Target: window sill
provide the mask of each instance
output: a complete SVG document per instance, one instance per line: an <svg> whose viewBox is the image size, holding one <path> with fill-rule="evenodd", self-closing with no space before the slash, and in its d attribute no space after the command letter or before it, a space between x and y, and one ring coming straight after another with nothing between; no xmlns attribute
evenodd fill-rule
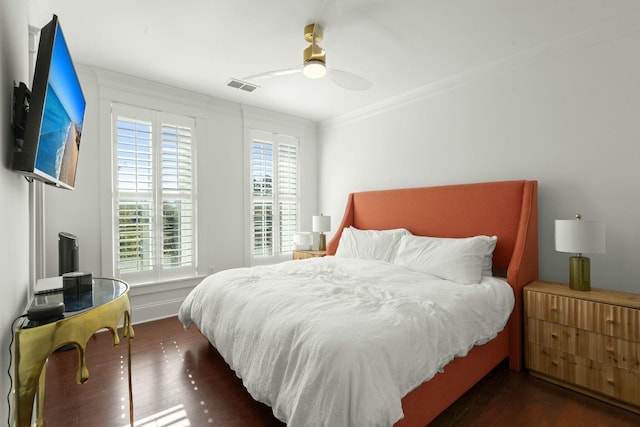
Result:
<svg viewBox="0 0 640 427"><path fill-rule="evenodd" d="M132 295L141 295L159 292L162 291L172 290L195 287L207 275L201 274L198 275L180 278L162 280L153 282L130 283L130 291ZM122 280L126 282L126 278Z"/></svg>

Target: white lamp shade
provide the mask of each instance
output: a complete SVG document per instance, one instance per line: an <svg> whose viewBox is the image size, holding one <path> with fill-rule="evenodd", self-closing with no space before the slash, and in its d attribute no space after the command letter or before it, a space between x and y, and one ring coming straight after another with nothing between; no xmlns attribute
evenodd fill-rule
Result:
<svg viewBox="0 0 640 427"><path fill-rule="evenodd" d="M319 215L321 216L312 216L312 230L315 232L326 232L331 230L331 217L329 216Z"/></svg>
<svg viewBox="0 0 640 427"><path fill-rule="evenodd" d="M600 221L570 220L555 220L555 247L556 251L574 253L578 254L583 253L605 253L605 224Z"/></svg>

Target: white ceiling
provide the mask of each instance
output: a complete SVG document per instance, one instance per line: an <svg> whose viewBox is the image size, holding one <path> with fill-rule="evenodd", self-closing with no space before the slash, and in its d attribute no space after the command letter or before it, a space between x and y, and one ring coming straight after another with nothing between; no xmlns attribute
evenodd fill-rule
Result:
<svg viewBox="0 0 640 427"><path fill-rule="evenodd" d="M164 83L239 103L253 105L318 121L329 119L415 90L534 49L542 49L557 42L596 28L638 6L636 0L248 0L30 0L30 24L43 26L54 12L58 15L74 61ZM295 75L253 81L261 87L252 94L225 86L227 81L267 71L293 67L302 64L302 50L308 45L303 38L304 25L317 21L325 27L325 39L320 45L326 49L328 67L355 73L373 83L368 91L350 91L337 86L327 79L313 80Z"/></svg>

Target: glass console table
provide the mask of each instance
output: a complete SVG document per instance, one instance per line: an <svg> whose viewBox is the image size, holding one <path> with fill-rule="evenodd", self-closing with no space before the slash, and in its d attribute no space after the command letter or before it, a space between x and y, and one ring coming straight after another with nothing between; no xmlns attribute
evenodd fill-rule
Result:
<svg viewBox="0 0 640 427"><path fill-rule="evenodd" d="M131 355L130 340L135 336L131 323L131 310L128 284L117 279L93 278L93 292L70 297L63 294L62 290L35 295L32 305L60 302L65 302L65 313L57 319L41 322L31 321L26 318L19 322L15 329L14 376L16 389L14 415L17 426L29 426L31 422L34 402L37 396L37 426L44 426L43 409L47 358L59 347L70 345L78 349L78 364L77 381L80 385L88 380L89 374L85 359L85 353L87 342L95 332L106 327L112 334L113 345L119 344L118 325L123 315L123 337L127 337L128 349L128 367L130 422L133 427L133 404L131 372Z"/></svg>

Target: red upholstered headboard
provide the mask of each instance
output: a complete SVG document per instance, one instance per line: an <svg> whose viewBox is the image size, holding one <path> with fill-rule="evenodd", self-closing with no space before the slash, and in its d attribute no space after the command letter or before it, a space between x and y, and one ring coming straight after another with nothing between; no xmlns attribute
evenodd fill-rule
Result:
<svg viewBox="0 0 640 427"><path fill-rule="evenodd" d="M498 239L493 260L494 268L507 271L507 280L514 290L516 297L516 304L509 323L510 349L510 363L512 369L520 369L522 362L522 287L538 278L538 233L537 182L521 180L444 186L350 193L344 216L336 233L327 246L328 255L335 254L343 228L351 226L361 229L387 229L403 227L416 235L440 237L468 237L478 235L497 235Z"/></svg>

